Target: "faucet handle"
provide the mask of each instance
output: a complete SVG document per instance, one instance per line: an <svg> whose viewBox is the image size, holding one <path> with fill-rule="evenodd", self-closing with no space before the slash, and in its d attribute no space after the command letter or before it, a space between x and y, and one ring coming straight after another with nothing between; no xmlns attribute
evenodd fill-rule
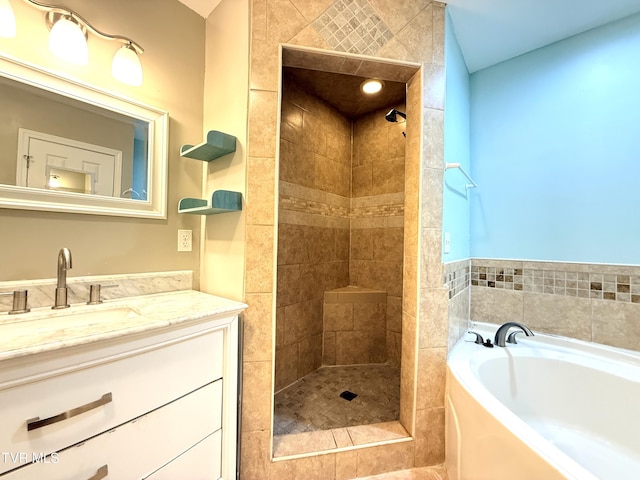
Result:
<svg viewBox="0 0 640 480"><path fill-rule="evenodd" d="M484 340L482 336L476 332L472 331L468 331L467 334L471 334L475 335L475 338L474 343L482 345L483 343L484 345Z"/></svg>
<svg viewBox="0 0 640 480"><path fill-rule="evenodd" d="M18 314L30 312L30 308L28 306L28 290L24 289L25 290L16 290L12 292L6 292L0 293L0 296L6 296L13 295L13 300L12 309L7 313L12 314Z"/></svg>
<svg viewBox="0 0 640 480"><path fill-rule="evenodd" d="M513 344L517 344L516 337L517 334L524 333L522 330L518 330L511 332L508 336L506 342L509 343Z"/></svg>
<svg viewBox="0 0 640 480"><path fill-rule="evenodd" d="M101 299L101 288L107 288L118 287L118 284L107 284L103 285L99 284L90 284L89 298L88 305L93 305L103 303Z"/></svg>

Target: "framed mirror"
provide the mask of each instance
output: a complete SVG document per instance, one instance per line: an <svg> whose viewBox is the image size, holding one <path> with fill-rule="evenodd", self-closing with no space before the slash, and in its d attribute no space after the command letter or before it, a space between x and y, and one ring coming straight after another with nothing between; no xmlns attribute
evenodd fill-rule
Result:
<svg viewBox="0 0 640 480"><path fill-rule="evenodd" d="M0 53L0 208L22 209L147 218L166 218L168 116L166 112L64 77Z"/></svg>

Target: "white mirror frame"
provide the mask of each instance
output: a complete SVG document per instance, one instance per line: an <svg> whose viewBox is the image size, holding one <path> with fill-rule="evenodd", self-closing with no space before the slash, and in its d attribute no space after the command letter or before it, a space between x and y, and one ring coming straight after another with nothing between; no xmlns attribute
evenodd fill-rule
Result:
<svg viewBox="0 0 640 480"><path fill-rule="evenodd" d="M165 219L167 215L167 167L168 113L161 110L60 75L1 53L0 54L0 75L7 78L114 112L122 114L148 122L149 126L148 151L148 195L146 201L102 196L71 193L0 184L0 208L76 213L131 217Z"/></svg>

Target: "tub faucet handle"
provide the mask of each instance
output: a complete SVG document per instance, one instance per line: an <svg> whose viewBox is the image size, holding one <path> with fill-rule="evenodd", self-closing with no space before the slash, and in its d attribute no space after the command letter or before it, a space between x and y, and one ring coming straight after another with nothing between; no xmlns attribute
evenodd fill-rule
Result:
<svg viewBox="0 0 640 480"><path fill-rule="evenodd" d="M483 343L484 345L484 340L482 336L476 332L472 331L469 331L466 333L475 335L475 338L474 343L482 345Z"/></svg>
<svg viewBox="0 0 640 480"><path fill-rule="evenodd" d="M507 343L516 344L517 344L516 337L517 334L524 333L524 332L520 330L517 330L510 333L509 334L506 341Z"/></svg>

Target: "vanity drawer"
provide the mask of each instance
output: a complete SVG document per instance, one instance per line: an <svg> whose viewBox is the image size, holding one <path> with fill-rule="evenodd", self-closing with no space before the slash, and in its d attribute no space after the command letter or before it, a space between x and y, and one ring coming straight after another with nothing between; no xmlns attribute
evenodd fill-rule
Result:
<svg viewBox="0 0 640 480"><path fill-rule="evenodd" d="M189 480L216 480L221 478L221 469L222 431L218 430L204 439L160 469L142 480L174 480L188 477Z"/></svg>
<svg viewBox="0 0 640 480"><path fill-rule="evenodd" d="M56 451L117 426L174 400L210 382L222 378L223 364L224 333L220 329L137 353L70 372L0 391L0 451L14 453L27 452L30 457L34 453L48 453ZM28 431L28 421L34 418L47 419L70 411L78 415ZM8 470L8 466L0 461L0 473ZM87 410L80 414L84 406Z"/></svg>
<svg viewBox="0 0 640 480"><path fill-rule="evenodd" d="M84 480L104 478L108 480L132 480L146 478L155 479L154 472L159 472L174 459L179 458L194 445L205 445L202 454L208 454L210 458L221 453L212 442L204 442L214 431L220 433L221 417L222 379L204 387L157 410L75 446L66 449L49 459L49 463L36 463L22 467L1 478L8 480L30 480L37 479L58 480ZM193 470L187 465L175 479L204 479L219 478L219 459L217 472L213 462L193 465L206 471Z"/></svg>

